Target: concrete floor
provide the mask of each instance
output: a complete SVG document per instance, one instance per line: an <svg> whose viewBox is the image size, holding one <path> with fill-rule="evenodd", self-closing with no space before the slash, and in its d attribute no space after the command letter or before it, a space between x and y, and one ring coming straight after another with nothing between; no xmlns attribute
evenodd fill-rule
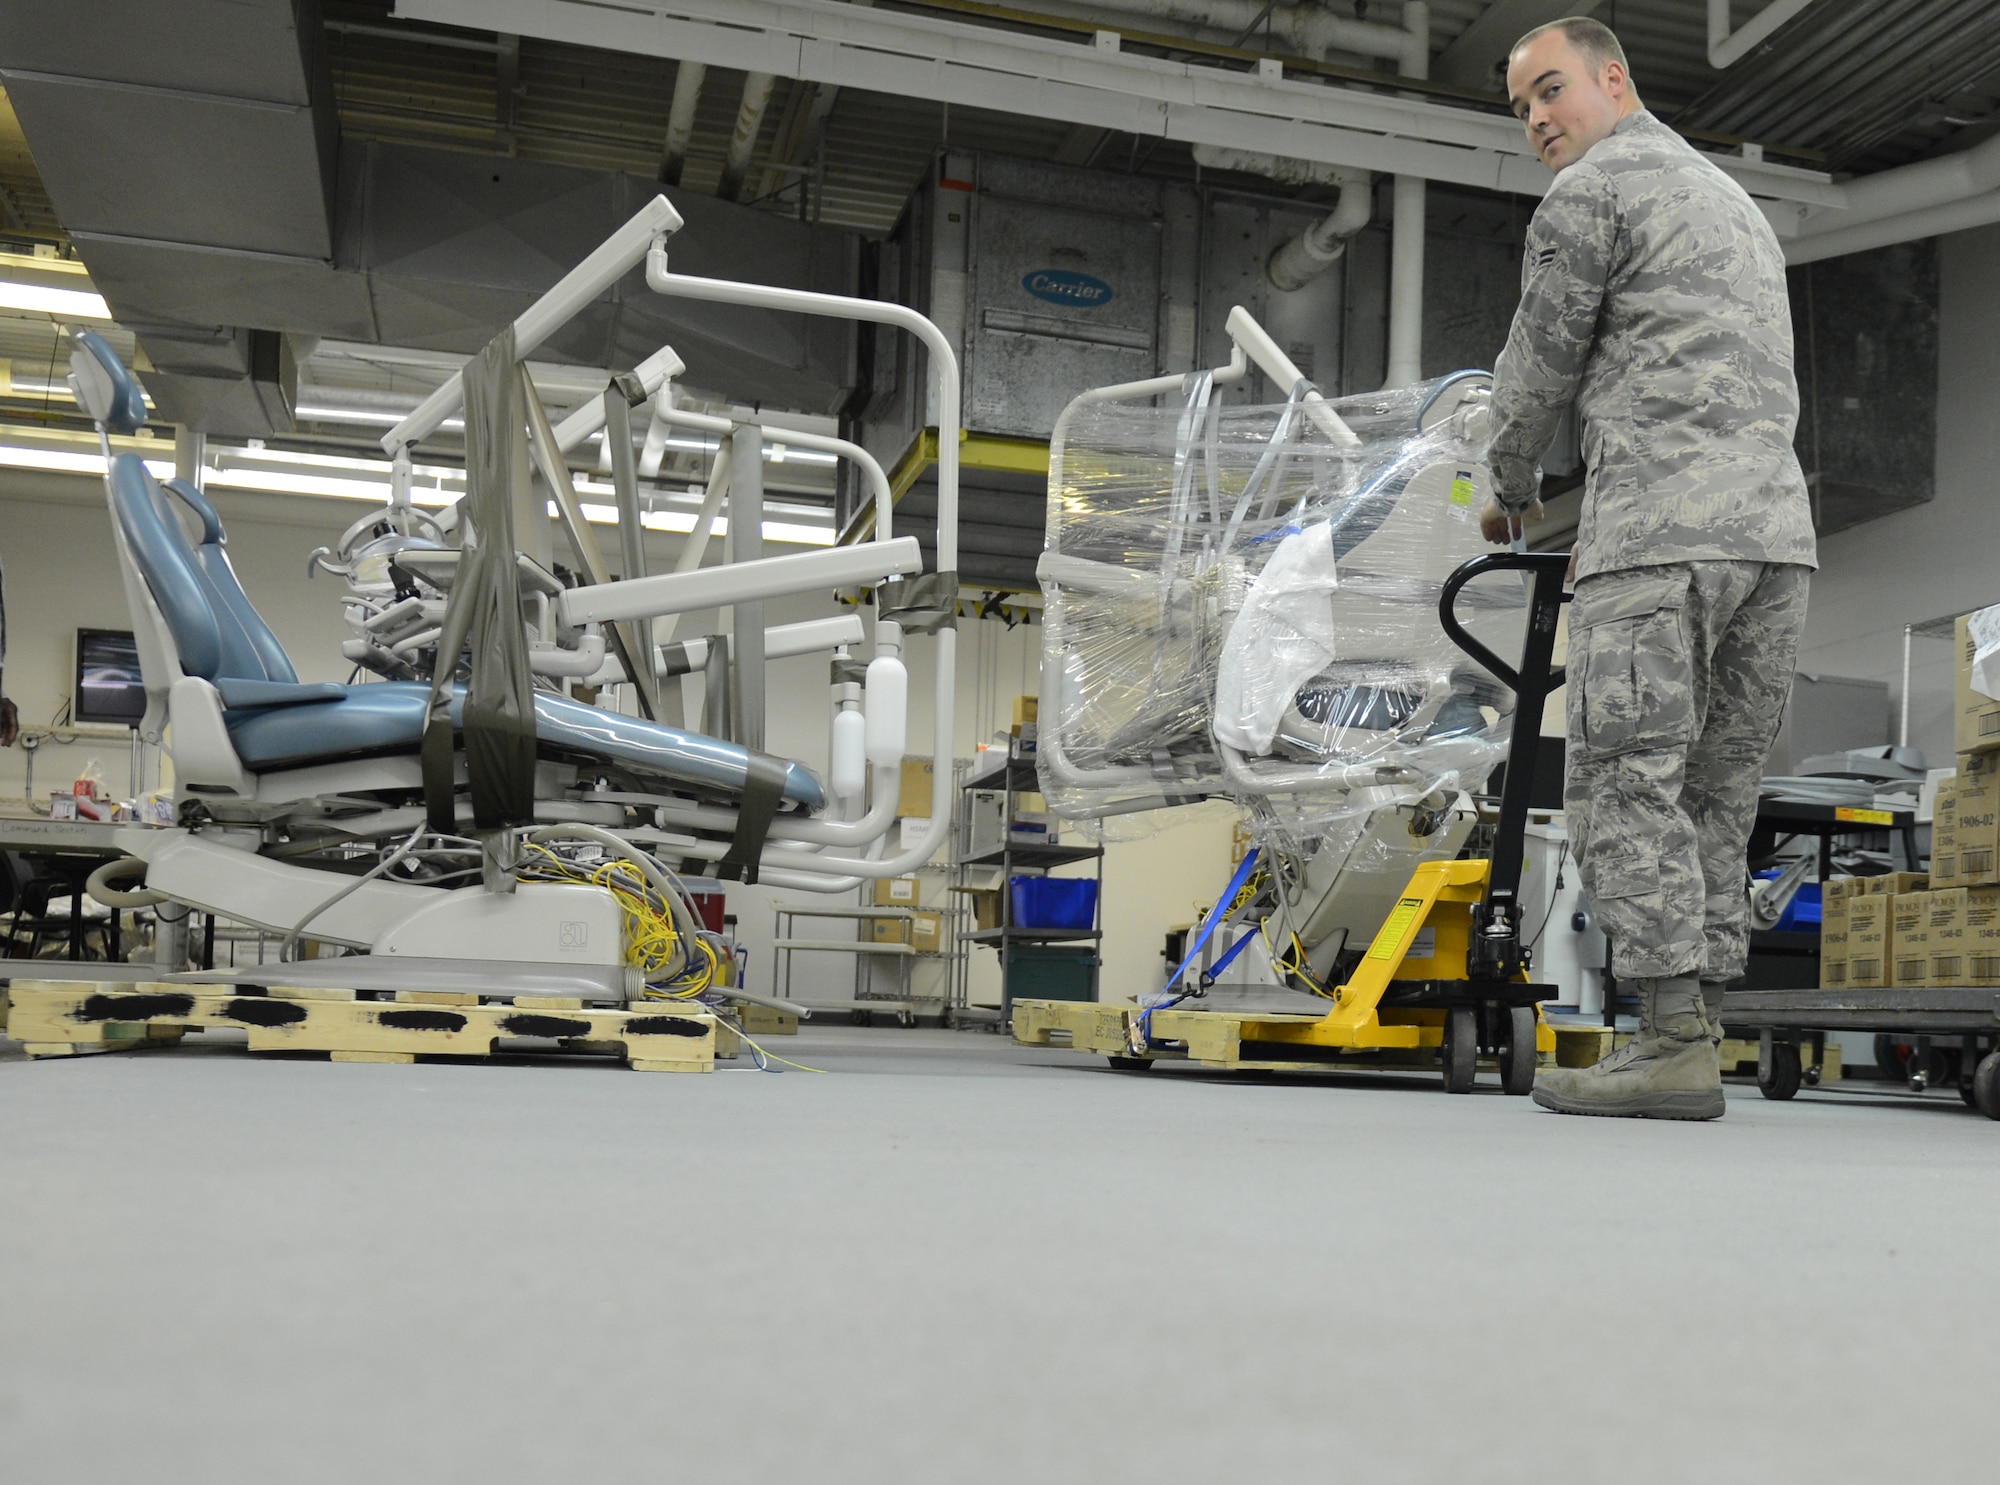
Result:
<svg viewBox="0 0 2000 1485"><path fill-rule="evenodd" d="M1957 1100L1811 1092L1784 1106L1735 1088L1728 1118L1707 1126L1558 1118L1490 1088L1452 1099L1427 1079L1242 1079L1179 1069L1124 1076L1070 1053L1019 1049L987 1033L814 1028L777 1046L831 1074L646 1076L591 1062L370 1066L256 1057L220 1045L33 1064L0 1052L0 1474L14 1481L1234 1481L1714 1481L1960 1479L1989 1471L2000 1129Z"/></svg>

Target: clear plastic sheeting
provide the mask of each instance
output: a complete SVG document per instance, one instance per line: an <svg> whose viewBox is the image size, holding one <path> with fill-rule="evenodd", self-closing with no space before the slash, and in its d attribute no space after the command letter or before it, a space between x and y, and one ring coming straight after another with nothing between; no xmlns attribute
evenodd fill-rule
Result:
<svg viewBox="0 0 2000 1485"><path fill-rule="evenodd" d="M1442 583L1457 566L1486 550L1477 523L1489 492L1482 454L1487 376L1464 374L1331 403L1360 444L1340 448L1294 399L1278 406L1226 407L1212 400L1207 378L1191 378L1185 404L1165 407L1079 402L1065 418L1052 449L1047 544L1039 567L1046 613L1038 750L1042 790L1054 812L1121 836L1146 832L1159 810L1204 799L1234 800L1267 842L1297 851L1356 835L1370 814L1477 790L1506 751L1513 694L1451 644L1437 620ZM1517 651L1525 599L1519 580L1499 577L1470 586L1458 601L1466 626L1501 655Z"/></svg>

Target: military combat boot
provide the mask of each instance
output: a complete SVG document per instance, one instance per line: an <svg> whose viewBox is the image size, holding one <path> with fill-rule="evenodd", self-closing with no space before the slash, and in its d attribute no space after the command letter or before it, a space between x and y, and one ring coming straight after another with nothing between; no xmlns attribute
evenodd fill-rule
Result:
<svg viewBox="0 0 2000 1485"><path fill-rule="evenodd" d="M1561 1113L1688 1120L1714 1119L1726 1111L1715 1034L1704 1009L1701 985L1694 976L1634 980L1640 1007L1640 1028L1630 1043L1591 1067L1578 1069L1544 1069L1537 1074L1532 1097L1537 1104Z"/></svg>
<svg viewBox="0 0 2000 1485"><path fill-rule="evenodd" d="M1700 992L1704 1016L1710 1026L1712 1038L1718 1045L1724 1036L1721 1014L1722 1000L1730 982L1717 980L1703 979L1700 983Z"/></svg>

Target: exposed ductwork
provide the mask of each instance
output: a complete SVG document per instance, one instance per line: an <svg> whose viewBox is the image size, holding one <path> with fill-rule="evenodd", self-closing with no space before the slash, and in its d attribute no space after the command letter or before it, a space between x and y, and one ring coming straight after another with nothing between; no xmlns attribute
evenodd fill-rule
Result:
<svg viewBox="0 0 2000 1485"><path fill-rule="evenodd" d="M339 144L314 0L194 0L167 8L142 0L107 0L91 7L13 6L0 9L0 69L56 210L115 316L138 335L145 383L165 419L213 432L252 437L290 430L297 385L296 360L320 337L471 355L661 187L632 175L377 142ZM645 294L635 275L552 341L551 355L588 366L628 366L671 340L702 382L775 406L831 413L855 385L855 334L844 324ZM673 248L688 272L851 294L859 281L859 237L670 191L687 224Z"/></svg>
<svg viewBox="0 0 2000 1485"><path fill-rule="evenodd" d="M1813 4L1816 0L1771 0L1761 12L1742 27L1732 31L1732 0L1708 0L1707 10L1709 62L1718 70L1725 70L1772 36L1780 27Z"/></svg>
<svg viewBox="0 0 2000 1485"><path fill-rule="evenodd" d="M762 129L762 123L775 89L776 77L769 72L752 72L745 75L741 102L729 145L717 194L725 199L734 200L740 197L754 149Z"/></svg>
<svg viewBox="0 0 2000 1485"><path fill-rule="evenodd" d="M678 66L670 105L661 166L658 177L661 184L679 185L693 128L701 90L705 80L706 66L700 62L682 61Z"/></svg>
<svg viewBox="0 0 2000 1485"><path fill-rule="evenodd" d="M1853 180L1846 185L1848 208L1815 213L1804 220L1799 235L1784 242L1787 262L1803 263L2000 221L2000 135L1970 149Z"/></svg>

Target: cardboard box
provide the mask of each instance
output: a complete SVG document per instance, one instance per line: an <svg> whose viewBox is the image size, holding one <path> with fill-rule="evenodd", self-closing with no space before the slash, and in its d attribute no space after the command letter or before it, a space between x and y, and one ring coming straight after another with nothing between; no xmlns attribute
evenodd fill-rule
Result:
<svg viewBox="0 0 2000 1485"><path fill-rule="evenodd" d="M952 886L949 891L968 897L973 911L973 931L982 931L1000 928L1002 888Z"/></svg>
<svg viewBox="0 0 2000 1485"><path fill-rule="evenodd" d="M1957 885L1958 863L1956 828L1957 780L1955 775L1939 780L1934 796L1930 876L1932 890Z"/></svg>
<svg viewBox="0 0 2000 1485"><path fill-rule="evenodd" d="M1962 914L1964 931L1962 941L1965 958L1963 983L1976 986L2000 986L2000 889L1968 889Z"/></svg>
<svg viewBox="0 0 2000 1485"><path fill-rule="evenodd" d="M1884 895L1863 893L1850 899L1848 906L1848 970L1847 983L1849 987L1882 987L1889 983L1891 936L1890 904L1896 899Z"/></svg>
<svg viewBox="0 0 2000 1485"><path fill-rule="evenodd" d="M1954 869L1953 885L1966 886L2000 883L2000 755L1961 755L1952 793L1952 812L1944 851ZM1938 854L1937 835L1934 827L1933 858Z"/></svg>
<svg viewBox="0 0 2000 1485"><path fill-rule="evenodd" d="M1012 713L1012 724L1016 729L1024 725L1033 726L1038 720L1038 697L1034 695L1023 695L1015 697Z"/></svg>
<svg viewBox="0 0 2000 1485"><path fill-rule="evenodd" d="M1835 989L1844 988L1847 983L1848 929L1848 906L1853 896L1857 878L1841 877L1822 883L1822 920L1820 958L1822 988Z"/></svg>
<svg viewBox="0 0 2000 1485"><path fill-rule="evenodd" d="M1932 893L1927 892L1908 892L1888 898L1890 917L1890 983L1897 987L1923 986L1929 978L1929 928Z"/></svg>
<svg viewBox="0 0 2000 1485"><path fill-rule="evenodd" d="M907 757L902 761L899 798L897 814L904 817L930 817L932 813L934 766L931 759Z"/></svg>
<svg viewBox="0 0 2000 1485"><path fill-rule="evenodd" d="M890 906L913 907L919 902L919 883L915 875L883 879L874 881L873 906Z"/></svg>
<svg viewBox="0 0 2000 1485"><path fill-rule="evenodd" d="M1929 970L1925 983L1932 985L1955 985L1965 983L1965 954L1964 943L1966 906L1969 888L1947 888L1934 890L1927 894L1929 901L1926 948Z"/></svg>
<svg viewBox="0 0 2000 1485"><path fill-rule="evenodd" d="M921 909L910 919L869 920L870 940L877 943L908 943L920 953L933 954L940 952L943 944L943 915L941 911Z"/></svg>
<svg viewBox="0 0 2000 1485"><path fill-rule="evenodd" d="M1972 663L1978 646L1973 631L1974 621L1993 610L1985 610L1979 615L1960 615L1955 624L1957 655L1955 750L1961 754L1975 754L2000 750L2000 702L1975 691L1971 684Z"/></svg>
<svg viewBox="0 0 2000 1485"><path fill-rule="evenodd" d="M1858 890L1861 895L1894 896L1927 890L1930 881L1926 873L1894 872L1885 874L1854 879L1859 885Z"/></svg>

